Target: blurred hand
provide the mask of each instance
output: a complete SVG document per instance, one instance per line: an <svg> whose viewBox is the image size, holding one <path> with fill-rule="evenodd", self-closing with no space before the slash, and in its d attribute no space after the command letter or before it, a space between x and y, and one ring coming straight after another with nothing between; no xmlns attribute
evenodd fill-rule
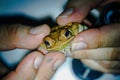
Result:
<svg viewBox="0 0 120 80"><path fill-rule="evenodd" d="M37 52L33 52L31 53L23 59L16 69L16 70L11 72L1 80L50 80L53 75L58 67L63 63L65 58L64 55L58 52L54 52L50 53L45 56L44 56L39 52L35 51Z"/></svg>
<svg viewBox="0 0 120 80"><path fill-rule="evenodd" d="M120 73L120 60L119 62L120 58L119 54L120 52L120 33L119 35L120 29L120 25L119 23L117 24L113 24L101 27L100 29L90 29L83 32L76 36L77 37L73 40L72 45L73 54L72 52L71 56L75 58L80 59L88 66L92 68L103 72Z"/></svg>
<svg viewBox="0 0 120 80"><path fill-rule="evenodd" d="M16 70L9 73L7 73L9 74L2 79L3 80L50 80L53 75L58 67L64 62L65 58L65 57L62 53L56 52L52 52L48 54L44 55L42 55L42 53L35 51L26 56L20 63L17 67ZM34 49L38 47L42 41L44 37L48 35L50 32L49 26L45 25L38 26L36 27L32 27L19 24L15 24L13 25L4 25L0 26L0 50L8 50L18 48L30 49ZM3 70L1 74L5 73L6 69ZM2 68L1 69L2 71Z"/></svg>
<svg viewBox="0 0 120 80"><path fill-rule="evenodd" d="M84 31L77 35L75 39L73 40L71 44L72 46L72 54L68 56L70 56L74 58L80 59L83 63L93 69L98 70L104 72L116 73L120 73L120 59L119 55L120 51L120 33L119 35L120 29L120 25L119 23L115 23L117 24L114 24L103 26L99 29L89 29L85 31ZM57 20L58 24L62 25L66 25L67 23L74 22L87 22L86 17L90 10L93 8L103 0L75 0L69 0L69 1L65 10L58 16ZM100 6L104 6L107 2L108 3L115 1L119 1L120 2L119 0L105 0L107 1Z"/></svg>
<svg viewBox="0 0 120 80"><path fill-rule="evenodd" d="M104 3L103 0L69 0L67 5L66 6L65 10L57 17L57 23L60 25L65 25L71 22L81 22L79 23L83 22L87 23L90 21L87 21L86 17L90 10L98 5L100 5L100 7L102 7L109 3L114 2L120 2L119 0L104 0ZM103 4L100 4L101 3Z"/></svg>
<svg viewBox="0 0 120 80"><path fill-rule="evenodd" d="M69 1L64 11L58 16L57 21L59 25L65 25L71 22L82 22L85 18L91 9L95 6L100 3L101 0L69 0Z"/></svg>
<svg viewBox="0 0 120 80"><path fill-rule="evenodd" d="M46 36L50 33L50 29L48 25L44 24L46 25L41 25L36 27L32 27L24 25L18 24L15 24L11 25L1 25L0 28L0 40L1 38L0 43L0 50L7 50L17 48L33 49L37 48L40 44L45 36Z"/></svg>

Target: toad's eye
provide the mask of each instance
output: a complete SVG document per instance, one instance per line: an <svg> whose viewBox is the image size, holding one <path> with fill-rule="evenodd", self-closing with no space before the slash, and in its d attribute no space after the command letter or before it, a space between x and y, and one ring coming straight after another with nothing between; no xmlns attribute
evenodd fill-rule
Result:
<svg viewBox="0 0 120 80"><path fill-rule="evenodd" d="M47 49L53 47L55 43L55 42L51 37L47 37L44 39L44 43Z"/></svg>
<svg viewBox="0 0 120 80"><path fill-rule="evenodd" d="M71 32L68 30L66 30L64 34L66 38L72 37L70 36L72 35Z"/></svg>
<svg viewBox="0 0 120 80"><path fill-rule="evenodd" d="M51 46L48 40L47 42L46 39L44 42L47 47L49 48Z"/></svg>

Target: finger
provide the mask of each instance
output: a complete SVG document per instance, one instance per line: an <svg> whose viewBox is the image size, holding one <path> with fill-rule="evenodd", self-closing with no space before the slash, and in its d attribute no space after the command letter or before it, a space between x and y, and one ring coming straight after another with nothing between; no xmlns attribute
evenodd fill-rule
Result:
<svg viewBox="0 0 120 80"><path fill-rule="evenodd" d="M119 47L120 45L120 33L119 35L120 29L120 24L116 24L118 23L114 24L108 25L102 27L99 29L89 29L80 33L81 34L78 34L72 42L71 44L72 48L72 50L89 49L87 48L91 49L89 48L94 48L109 47Z"/></svg>
<svg viewBox="0 0 120 80"><path fill-rule="evenodd" d="M66 57L62 54L58 52L54 52L47 54L45 57L45 58L40 67L37 75L35 79L36 80L50 80L53 75L58 67L64 62L65 58Z"/></svg>
<svg viewBox="0 0 120 80"><path fill-rule="evenodd" d="M1 38L0 45L0 50L3 50L16 48L20 48L33 49L39 46L39 45L42 41L44 37L50 33L50 30L48 26L46 25L42 25L35 27L26 26L26 25L15 24L13 25L5 25L1 26L0 33L0 40Z"/></svg>
<svg viewBox="0 0 120 80"><path fill-rule="evenodd" d="M106 69L114 69L118 70L119 69L120 71L120 61L112 61L105 60L101 61L95 61L98 63Z"/></svg>
<svg viewBox="0 0 120 80"><path fill-rule="evenodd" d="M66 8L60 15L61 16L58 16L57 20L58 24L63 25L65 25L71 22L81 22L87 15L90 9L92 8L100 2L102 0L96 0L98 1L94 0L79 0L73 1L75 0L69 0L69 1Z"/></svg>
<svg viewBox="0 0 120 80"><path fill-rule="evenodd" d="M94 70L101 71L99 72L112 73L120 73L120 69L110 69L106 68L102 65L100 64L96 61L88 59L85 59L80 61L84 62L82 63L84 64L90 68ZM117 62L117 61L116 60L116 62ZM112 63L111 62L111 64L112 64Z"/></svg>
<svg viewBox="0 0 120 80"><path fill-rule="evenodd" d="M83 64L94 70L105 72L106 71L103 66L102 66L95 61L90 59L83 59L81 60Z"/></svg>
<svg viewBox="0 0 120 80"><path fill-rule="evenodd" d="M84 18L83 23L89 26L92 26L92 24L89 20L85 19Z"/></svg>
<svg viewBox="0 0 120 80"><path fill-rule="evenodd" d="M79 50L73 51L72 55L71 56L78 59L87 59L100 60L120 60L120 55L119 57L120 49L120 48L99 48L95 49L91 49Z"/></svg>
<svg viewBox="0 0 120 80"><path fill-rule="evenodd" d="M3 80L34 80L35 77L37 73L37 71L44 57L43 58L43 54L42 56L39 52L33 52L31 53L23 59L21 63L20 63L15 71L13 71L6 76Z"/></svg>

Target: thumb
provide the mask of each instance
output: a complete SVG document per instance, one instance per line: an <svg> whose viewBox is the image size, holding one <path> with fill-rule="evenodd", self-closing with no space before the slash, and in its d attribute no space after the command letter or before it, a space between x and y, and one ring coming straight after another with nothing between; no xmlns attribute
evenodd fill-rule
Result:
<svg viewBox="0 0 120 80"><path fill-rule="evenodd" d="M1 80L34 80L34 79L36 76L38 69L38 68L41 64L41 63L44 58L44 56L40 53L36 51L34 52L33 52L28 55L22 60L18 66L15 71L10 72L7 76L6 76Z"/></svg>
<svg viewBox="0 0 120 80"><path fill-rule="evenodd" d="M76 50L87 49L93 48L91 49L95 48L110 47L119 47L120 45L120 41L119 43L120 39L120 33L119 35L120 30L120 26L119 28L120 24L118 23L119 24L115 23L117 24L113 24L101 27L100 29L91 29L84 31L79 34L78 33L78 37L77 35L76 38L72 41L71 45L72 43L72 50Z"/></svg>
<svg viewBox="0 0 120 80"><path fill-rule="evenodd" d="M38 74L36 76L35 80L50 80L53 75L54 75L56 71L60 66L60 65L64 63L65 59L65 57L63 53L57 52L52 52L48 54L47 53L43 61L40 66L39 71L38 69Z"/></svg>
<svg viewBox="0 0 120 80"><path fill-rule="evenodd" d="M39 52L36 51L29 54L29 55L24 58L18 66L15 71L13 71L7 75L7 76L2 79L3 80L50 80L53 75L59 66L64 62L65 58L64 54L63 54L59 52L52 52L48 54L45 56L44 56Z"/></svg>
<svg viewBox="0 0 120 80"><path fill-rule="evenodd" d="M68 4L67 5L65 10L58 16L57 20L58 24L63 25L65 25L71 22L80 22L86 17L89 12L91 8L95 7L101 0L96 0L98 1L94 0L69 0Z"/></svg>
<svg viewBox="0 0 120 80"><path fill-rule="evenodd" d="M29 49L33 49L39 46L39 45L42 41L44 37L50 33L50 27L49 29L48 25L41 25L36 27L32 27L24 25L18 24L14 24L12 25L2 25L0 31L0 40L1 38L0 43L0 50L7 50L5 49L9 50L7 49L22 48Z"/></svg>

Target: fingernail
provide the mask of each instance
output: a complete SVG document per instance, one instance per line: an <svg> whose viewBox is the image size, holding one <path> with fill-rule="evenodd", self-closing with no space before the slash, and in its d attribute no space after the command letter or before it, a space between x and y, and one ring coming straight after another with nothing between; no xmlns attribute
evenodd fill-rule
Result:
<svg viewBox="0 0 120 80"><path fill-rule="evenodd" d="M43 32L44 30L43 29L45 28L42 28L46 26L42 25L40 26L34 27L30 29L29 33L32 34L39 34Z"/></svg>
<svg viewBox="0 0 120 80"><path fill-rule="evenodd" d="M34 62L34 68L37 69L38 69L40 65L43 60L43 57L41 56L37 56Z"/></svg>
<svg viewBox="0 0 120 80"><path fill-rule="evenodd" d="M73 12L73 8L68 8L70 9L66 9L61 15L61 17L65 18L72 14Z"/></svg>
<svg viewBox="0 0 120 80"><path fill-rule="evenodd" d="M56 70L63 62L64 61L58 60L57 60L54 65L54 70Z"/></svg>
<svg viewBox="0 0 120 80"><path fill-rule="evenodd" d="M74 43L73 42L72 47L73 52L74 50L78 50L85 49L87 46L88 45L84 42L76 42L78 43Z"/></svg>

